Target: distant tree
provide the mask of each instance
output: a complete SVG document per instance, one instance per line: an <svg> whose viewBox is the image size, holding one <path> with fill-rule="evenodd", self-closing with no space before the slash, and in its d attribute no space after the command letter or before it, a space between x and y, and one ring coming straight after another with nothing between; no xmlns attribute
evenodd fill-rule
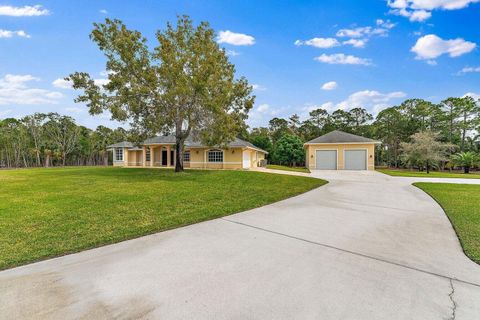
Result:
<svg viewBox="0 0 480 320"><path fill-rule="evenodd" d="M365 134L362 129L364 127L372 120L373 120L373 116L365 109L357 107L352 109L348 112L350 116L353 126L353 130L355 134L359 134L360 135Z"/></svg>
<svg viewBox="0 0 480 320"><path fill-rule="evenodd" d="M229 61L225 50L220 48L215 39L215 32L205 21L194 27L191 19L186 16L180 16L175 27L168 23L165 30L156 32L156 37L159 43L152 51L147 44L147 39L143 37L139 31L130 30L119 20L106 19L104 23L96 23L90 36L107 58L106 68L109 82L98 86L88 73L75 72L67 79L72 80L74 89L82 89L83 93L74 101L87 103L91 114L99 114L106 110L110 111L113 119L130 122L137 138L169 131L176 136L176 164L175 171L183 171L183 159L184 143L188 136L197 138L206 145L222 145L234 139L242 128L248 112L252 108L255 96L251 95L252 89L245 78L235 79L235 67Z"/></svg>
<svg viewBox="0 0 480 320"><path fill-rule="evenodd" d="M464 171L465 174L469 173L470 169L470 168L474 167L480 163L480 156L472 152L461 152L451 156L451 159L454 165L458 166L463 167Z"/></svg>
<svg viewBox="0 0 480 320"><path fill-rule="evenodd" d="M291 166L295 166L304 162L305 160L305 151L303 147L303 142L299 137L290 134L286 134L276 144L273 156L274 161L280 164L286 164Z"/></svg>
<svg viewBox="0 0 480 320"><path fill-rule="evenodd" d="M392 164L396 167L399 167L400 144L405 139L403 131L403 125L404 121L398 107L390 107L379 112L374 123L376 137L383 141L383 146L385 147L386 159L388 165Z"/></svg>
<svg viewBox="0 0 480 320"><path fill-rule="evenodd" d="M256 146L266 151L267 151L270 155L273 150L273 145L269 135L269 132L267 128L261 127L262 128L257 128L253 129L249 136L249 141Z"/></svg>
<svg viewBox="0 0 480 320"><path fill-rule="evenodd" d="M67 157L70 154L75 150L78 140L80 132L80 128L76 126L74 120L70 117L66 116L62 116L56 113L49 113L47 116L47 121L45 124L45 131L51 140L52 143L61 155L62 165L65 166Z"/></svg>
<svg viewBox="0 0 480 320"><path fill-rule="evenodd" d="M289 125L289 127L292 133L296 134L298 133L298 129L301 124L300 118L297 114L293 114L289 119L288 121Z"/></svg>
<svg viewBox="0 0 480 320"><path fill-rule="evenodd" d="M480 107L478 103L473 98L469 96L462 97L464 98L459 98L458 102L459 102L458 106L459 120L458 126L461 132L461 138L460 151L464 151L465 147L466 137L467 139L467 133L472 130L476 127L480 111Z"/></svg>
<svg viewBox="0 0 480 320"><path fill-rule="evenodd" d="M331 114L331 118L332 122L336 129L341 130L347 132L352 132L352 126L354 122L354 120L349 112L345 111L341 109L338 109Z"/></svg>
<svg viewBox="0 0 480 320"><path fill-rule="evenodd" d="M277 142L283 135L291 133L291 132L288 125L288 121L284 119L275 117L269 121L269 128L273 144L275 145Z"/></svg>
<svg viewBox="0 0 480 320"><path fill-rule="evenodd" d="M421 168L425 168L428 174L432 167L436 167L442 161L446 160L448 152L452 147L452 145L438 141L438 134L431 131L422 131L411 136L412 143L403 142L401 145L404 157L407 163L411 165L417 165Z"/></svg>

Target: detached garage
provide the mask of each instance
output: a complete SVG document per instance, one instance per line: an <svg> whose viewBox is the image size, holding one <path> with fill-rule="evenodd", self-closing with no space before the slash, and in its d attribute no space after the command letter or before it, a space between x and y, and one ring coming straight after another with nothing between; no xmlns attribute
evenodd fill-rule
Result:
<svg viewBox="0 0 480 320"><path fill-rule="evenodd" d="M374 170L374 159L375 145L381 142L360 136L336 130L312 140L304 144L306 151L306 164L309 169L316 170Z"/></svg>

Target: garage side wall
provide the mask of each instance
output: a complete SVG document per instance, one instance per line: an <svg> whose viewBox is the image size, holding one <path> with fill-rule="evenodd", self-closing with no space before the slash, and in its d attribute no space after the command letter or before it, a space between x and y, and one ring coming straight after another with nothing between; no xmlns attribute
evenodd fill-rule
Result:
<svg viewBox="0 0 480 320"><path fill-rule="evenodd" d="M344 150L358 150L360 149L367 150L367 170L374 170L374 163L375 155L374 157L375 148L375 144L319 144L315 145L306 145L306 163L309 169L315 169L316 163L316 150L337 150L337 170L344 170L345 166L344 154Z"/></svg>

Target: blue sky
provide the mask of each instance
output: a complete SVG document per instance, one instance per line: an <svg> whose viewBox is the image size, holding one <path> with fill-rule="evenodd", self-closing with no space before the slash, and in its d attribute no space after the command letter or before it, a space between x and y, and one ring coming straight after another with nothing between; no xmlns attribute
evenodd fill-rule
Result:
<svg viewBox="0 0 480 320"><path fill-rule="evenodd" d="M89 117L86 107L72 102L76 92L60 79L75 71L88 71L101 82L105 77L104 58L88 36L92 28L92 23L101 21L106 17L119 18L130 28L140 30L155 45L154 32L165 27L167 21L175 22L177 13L190 15L195 22L208 21L219 34L218 40L230 54L230 59L236 66L238 76L243 75L255 86L256 104L247 122L252 126L266 125L271 117L287 117L296 112L304 119L310 110L320 107L328 109L363 107L375 114L383 108L400 103L403 99L418 97L438 102L447 97L468 94L480 94L480 60L478 45L480 41L480 0L393 0L350 1L342 0L305 1L35 1L0 1L0 118L19 117L36 112L57 112L70 115L83 125L92 128L100 124L116 127L118 123L110 121L108 115Z"/></svg>

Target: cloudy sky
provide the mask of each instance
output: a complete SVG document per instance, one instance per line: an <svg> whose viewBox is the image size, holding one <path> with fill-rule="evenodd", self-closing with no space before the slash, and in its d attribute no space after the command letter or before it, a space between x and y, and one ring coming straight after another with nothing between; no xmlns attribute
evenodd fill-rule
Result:
<svg viewBox="0 0 480 320"><path fill-rule="evenodd" d="M155 46L154 37L155 30L163 28L167 21L176 21L176 14L188 14L197 22L205 20L217 31L217 42L226 49L239 74L246 76L254 86L257 99L248 121L251 126L265 125L273 117L288 117L295 112L304 118L310 110L320 107L330 110L341 108L364 107L374 114L388 106L397 104L407 98L422 98L437 102L449 96L480 93L480 56L478 46L480 42L480 0L376 0L269 1L114 1L98 0L42 1L38 2L0 0L0 118L19 117L36 112L57 112L73 116L79 123L92 128L100 124L114 127L118 124L109 120L109 115L89 116L86 107L73 102L75 93L62 78L74 71L88 71L100 82L105 81L104 58L88 37L93 22L100 22L106 17L122 19L129 28L140 30Z"/></svg>

